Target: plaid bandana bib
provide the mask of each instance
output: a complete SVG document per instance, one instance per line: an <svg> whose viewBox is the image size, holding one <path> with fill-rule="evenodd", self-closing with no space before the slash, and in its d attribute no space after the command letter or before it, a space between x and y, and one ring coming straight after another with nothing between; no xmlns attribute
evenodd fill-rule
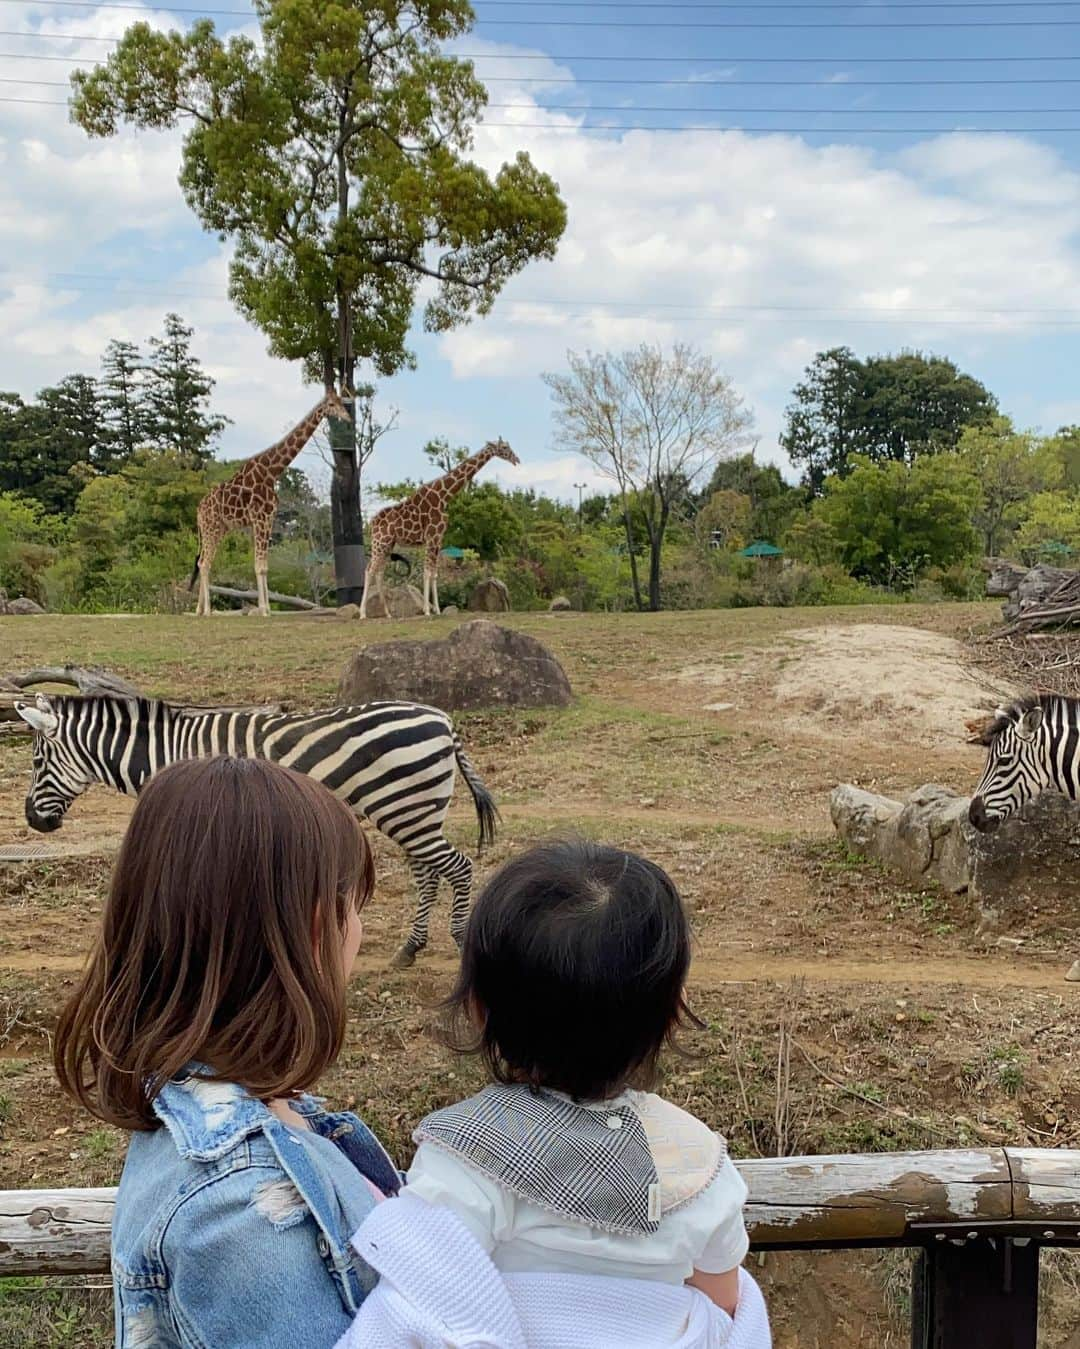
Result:
<svg viewBox="0 0 1080 1349"><path fill-rule="evenodd" d="M413 1135L414 1141L430 1143L457 1155L515 1195L569 1221L614 1234L643 1235L657 1232L663 1214L689 1201L716 1176L726 1151L723 1141L699 1121L656 1097L641 1096L643 1111L624 1101L598 1107L577 1104L559 1095L517 1086L491 1086L473 1097L426 1117Z"/></svg>

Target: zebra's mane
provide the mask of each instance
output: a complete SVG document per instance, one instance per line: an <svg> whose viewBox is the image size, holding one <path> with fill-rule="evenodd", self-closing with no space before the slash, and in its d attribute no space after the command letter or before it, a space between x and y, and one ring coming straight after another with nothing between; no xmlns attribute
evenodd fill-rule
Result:
<svg viewBox="0 0 1080 1349"><path fill-rule="evenodd" d="M994 717L986 722L982 729L973 738L973 742L988 747L992 745L997 736L1011 725L1016 725L1025 714L1036 708L1048 708L1056 704L1064 704L1074 714L1069 721L1076 721L1076 714L1080 709L1080 699L1060 694L1046 692L1026 694L998 710Z"/></svg>

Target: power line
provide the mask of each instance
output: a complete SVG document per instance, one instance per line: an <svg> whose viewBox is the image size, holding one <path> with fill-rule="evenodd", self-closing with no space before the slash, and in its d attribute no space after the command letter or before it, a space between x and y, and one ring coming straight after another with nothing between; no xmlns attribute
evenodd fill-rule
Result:
<svg viewBox="0 0 1080 1349"><path fill-rule="evenodd" d="M828 30L962 28L1065 27L1080 26L1080 20L1065 19L941 20L908 20L861 23L781 21L766 23L750 20L658 20L553 19L541 18L517 19L493 18L482 21L499 26L647 29L809 30L817 28ZM92 0L36 0L40 6L98 10L109 10L150 12L144 6L127 3L96 3ZM255 17L250 10L206 10L165 6L166 11L202 17ZM773 8L787 12L807 8L789 4ZM755 9L760 7L744 4L736 8ZM904 9L917 7L902 5L895 8ZM4 3L14 3L18 0L3 0ZM821 8L846 8L838 5Z"/></svg>
<svg viewBox="0 0 1080 1349"><path fill-rule="evenodd" d="M624 104L568 104L542 107L534 102L488 102L485 108L501 110L542 110L553 113L588 112L727 114L749 114L772 115L806 114L826 116L864 116L867 109L805 107L754 107L742 105L713 105L691 106L684 105ZM1080 114L1080 106L1055 107L1007 108L997 106L984 108L935 107L899 108L875 107L871 111L876 115L932 115L975 116L988 115L1019 116ZM0 77L0 84L70 89L70 82Z"/></svg>
<svg viewBox="0 0 1080 1349"><path fill-rule="evenodd" d="M512 76L483 76L484 83L539 84L547 86L567 85L694 87L701 88L713 85L726 88L765 87L794 87L831 89L897 87L921 88L962 86L985 87L1078 84L1080 79L1064 77L1000 78L957 80L910 79L906 80L859 80L847 79L827 81L821 79L735 80L678 79L570 77L564 78ZM80 56L21 53L0 53L0 61L13 60L74 64L81 62Z"/></svg>
<svg viewBox="0 0 1080 1349"><path fill-rule="evenodd" d="M714 0L704 3L691 0L687 3L664 0L473 0L474 8L491 8L606 9L673 9L715 12L742 10L787 12L830 11L852 8L852 3L760 3L755 0L746 0L742 3L724 3ZM1063 8L1068 9L1080 6L1080 0L1037 0L1033 3L1004 0L956 0L955 4L941 0L925 0L921 3L892 4L883 7L904 10L976 9L981 10ZM36 0L34 8L53 7L98 10L136 10L147 12L147 6L117 0ZM168 12L213 17L255 17L251 9L183 7L166 4L161 7ZM25 0L0 0L0 3L25 3Z"/></svg>
<svg viewBox="0 0 1080 1349"><path fill-rule="evenodd" d="M990 317L1024 318L1080 324L1080 306L1035 307L969 305L900 307L779 304L719 304L707 305L691 302L611 299L582 297L522 297L502 296L501 301L504 305L531 308L565 308L587 310L607 309L621 312L694 314L704 319L733 314L748 314L756 316L779 315L795 320L825 314L857 317L871 323L887 319L907 322L936 321L967 322L967 317L984 319ZM228 299L224 292L204 286L198 288L159 277L115 277L104 274L73 272L48 272L43 279L61 283L69 289L92 289L101 285L135 295L150 293L167 293L178 299ZM0 270L0 282L9 285L21 281L29 284L40 283L37 277L14 277Z"/></svg>
<svg viewBox="0 0 1080 1349"><path fill-rule="evenodd" d="M1080 62L1080 55L967 56L945 57L862 57L853 55L800 57L781 56L755 57L731 55L725 58L701 56L617 56L613 55L516 53L511 56L491 53L452 53L460 59L472 61L546 61L555 62L576 61L636 64L646 63L719 64L726 68L732 65L753 64L783 65L794 64L866 65L893 64L939 64ZM16 30L0 30L0 36L53 41L62 40L117 44L121 38L90 37L75 33L47 33Z"/></svg>
<svg viewBox="0 0 1080 1349"><path fill-rule="evenodd" d="M619 133L640 131L673 134L706 133L736 133L748 135L945 135L991 135L1080 134L1080 126L978 127L837 127L803 126L792 127L698 124L676 126L634 123L613 124L607 123L496 122L481 120L476 129L504 129L559 132L596 132ZM16 104L42 107L69 108L68 101L40 100L0 96L0 104Z"/></svg>

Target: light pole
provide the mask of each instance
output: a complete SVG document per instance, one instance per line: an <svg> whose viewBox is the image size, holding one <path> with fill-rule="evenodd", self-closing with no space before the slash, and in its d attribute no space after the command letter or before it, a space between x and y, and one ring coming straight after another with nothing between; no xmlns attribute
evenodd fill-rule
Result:
<svg viewBox="0 0 1080 1349"><path fill-rule="evenodd" d="M579 505L578 509L579 527L579 532L583 529L583 493L589 484L578 483L572 484L579 494Z"/></svg>

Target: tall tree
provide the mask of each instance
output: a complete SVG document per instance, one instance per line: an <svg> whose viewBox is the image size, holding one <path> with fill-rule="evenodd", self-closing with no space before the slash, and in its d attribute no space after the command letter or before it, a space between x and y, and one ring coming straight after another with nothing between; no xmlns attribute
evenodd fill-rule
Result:
<svg viewBox="0 0 1080 1349"><path fill-rule="evenodd" d="M718 459L746 445L753 422L729 379L707 354L679 343L669 351L645 344L619 355L569 354L569 373L543 376L553 396L559 438L565 447L588 458L617 485L622 504L628 547L633 561L632 516L637 514L649 539L648 606L654 611L661 607L661 551L671 515ZM636 602L643 607L635 563L634 580Z"/></svg>
<svg viewBox="0 0 1080 1349"><path fill-rule="evenodd" d="M184 141L181 183L187 199L206 229L235 240L229 292L242 313L266 333L274 355L304 362L309 376L353 387L358 359L387 376L413 361L406 342L419 286L425 285L425 327L442 332L489 310L503 284L533 258L553 256L567 217L555 184L522 153L492 176L467 157L473 125L487 97L468 62L444 53L440 45L468 32L474 15L465 0L254 0L261 41L242 35L219 36L210 20L198 20L184 33L163 33L136 23L101 67L74 75L73 118L92 135L112 135L122 121L150 129L193 123ZM339 602L360 598L364 565L357 455L347 423L335 429L332 500Z"/></svg>
<svg viewBox="0 0 1080 1349"><path fill-rule="evenodd" d="M777 543L806 503L806 490L786 483L777 465L759 462L752 451L719 462L701 499L702 508L716 492L725 491L736 492L749 498L752 512L748 527L753 537Z"/></svg>
<svg viewBox="0 0 1080 1349"><path fill-rule="evenodd" d="M205 373L191 350L192 329L174 312L165 317L163 337L150 339L151 356L146 373L146 403L150 434L155 444L188 457L196 464L204 464L210 457L222 431L229 423L228 419L209 410L210 397L214 387L214 380Z"/></svg>
<svg viewBox="0 0 1080 1349"><path fill-rule="evenodd" d="M802 468L806 485L814 496L820 496L827 476L849 472L856 454L875 462L893 461L911 464L920 455L956 449L965 426L988 424L998 412L995 399L977 379L960 371L951 360L912 351L860 360L845 346L820 353L807 369L805 379L795 387L779 443L793 463Z"/></svg>
<svg viewBox="0 0 1080 1349"><path fill-rule="evenodd" d="M845 471L850 456L858 450L864 367L848 347L836 347L818 354L805 373L805 378L793 389L793 401L787 409L785 426L779 444L794 465L802 469L805 484L813 495L820 495L826 476Z"/></svg>
<svg viewBox="0 0 1080 1349"><path fill-rule="evenodd" d="M423 448L423 452L430 462L443 474L449 473L455 467L469 457L470 451L467 446L460 446L452 447L447 439L443 437L438 437L429 441ZM472 489L476 484L470 483L467 488Z"/></svg>
<svg viewBox="0 0 1080 1349"><path fill-rule="evenodd" d="M140 349L136 344L113 339L108 345L102 358L101 395L109 436L106 460L110 466L120 465L130 461L137 450L144 445L147 434L147 412L145 404L145 369Z"/></svg>
<svg viewBox="0 0 1080 1349"><path fill-rule="evenodd" d="M51 514L69 515L98 456L108 441L94 380L77 374L39 393L36 401L27 405L17 394L0 394L0 490L13 490L37 501Z"/></svg>
<svg viewBox="0 0 1080 1349"><path fill-rule="evenodd" d="M980 488L972 521L980 533L985 554L989 557L998 556L1015 533L1022 519L1024 503L1037 493L1057 488L1064 479L1064 467L1053 442L1043 441L1030 433L1017 432L1008 418L999 416L991 425L968 427L961 436L959 449L962 460Z"/></svg>
<svg viewBox="0 0 1080 1349"><path fill-rule="evenodd" d="M980 487L959 456L924 456L911 465L895 461L876 463L857 456L847 477L831 477L824 497L814 504L814 517L828 525L840 548L842 560L851 571L877 582L887 582L896 574L914 577L923 566L946 566L971 556L978 539L971 522Z"/></svg>
<svg viewBox="0 0 1080 1349"><path fill-rule="evenodd" d="M978 380L962 371L948 358L908 351L893 355L870 357L863 366L860 423L857 434L860 452L877 461L891 460L911 464L921 455L957 449L964 427L988 425L997 414L996 400Z"/></svg>

